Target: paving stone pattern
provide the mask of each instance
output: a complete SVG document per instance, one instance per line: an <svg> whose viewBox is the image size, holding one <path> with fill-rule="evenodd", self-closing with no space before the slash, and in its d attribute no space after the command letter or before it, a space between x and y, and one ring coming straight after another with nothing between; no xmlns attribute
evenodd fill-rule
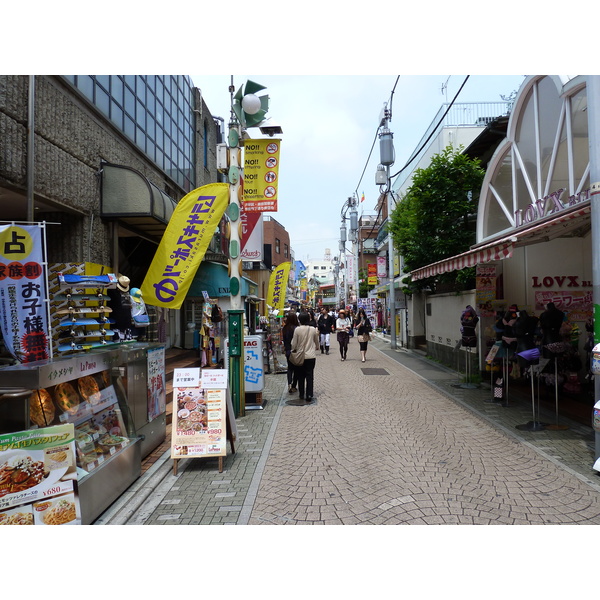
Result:
<svg viewBox="0 0 600 600"><path fill-rule="evenodd" d="M505 408L485 401L490 390L458 388L456 375L403 350L392 350L379 338L370 344L367 362L361 363L357 343L351 342L347 361L340 361L339 355L318 356L315 374L315 403L293 405L297 395L288 395L285 374L266 375L265 409L249 411L238 422L236 453L226 456L223 473L219 473L216 459L180 460L177 477L172 474L172 463L166 454L96 523L101 524L248 524L252 525L357 524L600 524L600 480L593 469L593 430L571 422L567 430L531 432L516 430L515 425L532 419L526 402Z"/></svg>

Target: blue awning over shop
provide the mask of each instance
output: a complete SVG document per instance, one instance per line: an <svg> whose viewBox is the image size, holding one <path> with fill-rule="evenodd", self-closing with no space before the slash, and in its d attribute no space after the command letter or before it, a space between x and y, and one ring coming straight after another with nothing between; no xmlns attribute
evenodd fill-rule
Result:
<svg viewBox="0 0 600 600"><path fill-rule="evenodd" d="M230 280L227 270L227 266L223 264L207 261L203 261L197 270L186 297L203 297L203 290L212 298L226 297L230 296ZM244 277L241 281L240 293L242 298L256 292L257 287L256 283Z"/></svg>

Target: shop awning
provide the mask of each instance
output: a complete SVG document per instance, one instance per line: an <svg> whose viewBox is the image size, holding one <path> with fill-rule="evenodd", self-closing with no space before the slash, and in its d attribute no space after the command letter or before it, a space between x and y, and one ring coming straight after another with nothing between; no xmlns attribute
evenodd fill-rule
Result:
<svg viewBox="0 0 600 600"><path fill-rule="evenodd" d="M141 173L129 167L106 163L102 163L102 170L101 214L102 218L115 219L135 232L139 232L156 240L160 241L177 203L152 183Z"/></svg>
<svg viewBox="0 0 600 600"><path fill-rule="evenodd" d="M203 297L203 291L207 292L210 298L230 297L230 280L227 267L225 264L208 261L203 261L198 268L186 297ZM241 280L240 293L243 298L251 295L253 288L256 289L256 283L243 276Z"/></svg>
<svg viewBox="0 0 600 600"><path fill-rule="evenodd" d="M515 248L548 241L571 234L576 230L581 229L585 230L590 227L591 211L590 200L563 211L558 214L515 231L510 235L491 242L472 248L466 252L431 264L410 272L413 281L441 274L511 257Z"/></svg>

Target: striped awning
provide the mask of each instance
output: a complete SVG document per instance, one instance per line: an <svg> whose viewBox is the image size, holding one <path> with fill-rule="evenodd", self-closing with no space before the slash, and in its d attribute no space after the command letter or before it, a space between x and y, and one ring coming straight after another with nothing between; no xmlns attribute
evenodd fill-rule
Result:
<svg viewBox="0 0 600 600"><path fill-rule="evenodd" d="M472 248L467 252L433 263L410 272L413 281L494 261L503 260L512 256L514 248L552 240L565 235L574 230L589 224L591 217L591 205L589 199L552 217L514 231L511 235L477 247Z"/></svg>

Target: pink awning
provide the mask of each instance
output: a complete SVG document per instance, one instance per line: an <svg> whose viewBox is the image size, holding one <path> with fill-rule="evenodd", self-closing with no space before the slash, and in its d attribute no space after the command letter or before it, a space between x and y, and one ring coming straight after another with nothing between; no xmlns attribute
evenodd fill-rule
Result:
<svg viewBox="0 0 600 600"><path fill-rule="evenodd" d="M515 230L512 235L481 246L472 248L466 252L431 264L410 272L413 281L441 274L511 257L513 253L514 248L547 241L560 237L578 228L588 225L590 221L591 211L591 204L586 201L545 220L519 230Z"/></svg>

